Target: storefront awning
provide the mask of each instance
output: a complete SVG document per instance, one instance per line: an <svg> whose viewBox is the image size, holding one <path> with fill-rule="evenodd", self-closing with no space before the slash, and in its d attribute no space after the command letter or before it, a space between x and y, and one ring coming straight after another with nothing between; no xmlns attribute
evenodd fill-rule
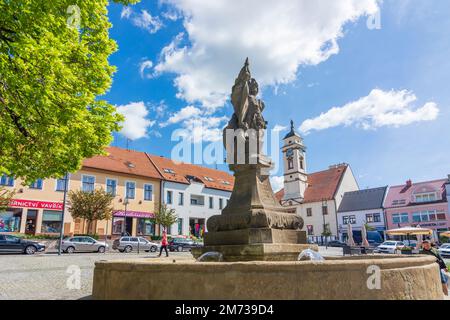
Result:
<svg viewBox="0 0 450 320"><path fill-rule="evenodd" d="M140 218L154 218L155 216L153 213L145 212L129 211L128 209L126 212L122 210L118 210L120 211L114 211L114 217L121 217Z"/></svg>

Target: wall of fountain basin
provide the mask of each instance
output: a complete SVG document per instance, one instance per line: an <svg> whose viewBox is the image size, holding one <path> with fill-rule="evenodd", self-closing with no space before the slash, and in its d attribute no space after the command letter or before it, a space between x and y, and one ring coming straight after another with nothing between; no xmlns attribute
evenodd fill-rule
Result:
<svg viewBox="0 0 450 320"><path fill-rule="evenodd" d="M433 257L427 256L390 256L375 255L338 258L328 258L324 261L248 262L197 262L193 260L178 260L144 259L129 261L97 261L94 273L93 298L100 300L315 300L319 299L360 300L439 300L443 299L438 266Z"/></svg>

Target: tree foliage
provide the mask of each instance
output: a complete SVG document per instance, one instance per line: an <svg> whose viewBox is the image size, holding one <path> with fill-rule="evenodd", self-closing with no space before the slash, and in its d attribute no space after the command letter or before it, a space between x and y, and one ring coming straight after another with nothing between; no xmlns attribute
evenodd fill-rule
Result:
<svg viewBox="0 0 450 320"><path fill-rule="evenodd" d="M175 209L169 209L166 204L161 204L159 208L155 213L155 215L154 222L159 225L160 225L166 230L178 221L178 217L176 213Z"/></svg>
<svg viewBox="0 0 450 320"><path fill-rule="evenodd" d="M0 186L0 212L5 210L8 208L9 204L14 196L15 195L15 191L13 190L9 190L5 188Z"/></svg>
<svg viewBox="0 0 450 320"><path fill-rule="evenodd" d="M111 132L119 130L119 124L123 119L110 104L97 98L106 93L110 87L115 68L108 63L108 57L117 49L116 44L109 36L110 23L107 14L108 0L0 0L0 172L11 174L30 182L39 178L60 177L67 172L73 172L79 169L82 159L103 153L103 149L112 141ZM115 0L126 5L135 3L140 0Z"/></svg>
<svg viewBox="0 0 450 320"><path fill-rule="evenodd" d="M88 223L87 228L87 232L90 232L91 226L93 221L102 220L107 220L111 219L113 208L112 202L114 198L111 194L102 189L96 189L92 192L85 192L81 190L70 191L68 195L69 199L69 211L73 218L78 218L85 219Z"/></svg>

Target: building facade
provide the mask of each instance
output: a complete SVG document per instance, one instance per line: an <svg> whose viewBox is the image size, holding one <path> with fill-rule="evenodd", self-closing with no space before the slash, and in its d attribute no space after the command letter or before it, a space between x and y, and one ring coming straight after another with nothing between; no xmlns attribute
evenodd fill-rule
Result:
<svg viewBox="0 0 450 320"><path fill-rule="evenodd" d="M446 188L448 180L442 179L438 180L414 183L410 179L403 185L394 186L390 188L384 204L386 217L387 227L390 229L408 226L417 226L432 229L434 239L438 239L440 233L449 230L450 226L449 206L447 200L447 190Z"/></svg>
<svg viewBox="0 0 450 320"><path fill-rule="evenodd" d="M347 232L349 223L354 231L361 231L363 226L367 225L370 229L378 231L384 239L386 228L386 224L383 205L387 192L388 187L376 188L350 192L345 193L338 210L338 230L340 241L346 241L348 237Z"/></svg>
<svg viewBox="0 0 450 320"><path fill-rule="evenodd" d="M291 130L283 140L284 143L282 148L284 167L284 188L276 193L276 197L284 207L290 208L303 218L306 230L308 234L310 241L323 241L323 235L327 234L331 234L331 238L338 238L338 221L337 212L345 193L349 191L360 190L350 166L346 164L331 165L328 170L312 173L307 173L306 164L306 149L303 140L299 134L295 132L293 123L291 121Z"/></svg>
<svg viewBox="0 0 450 320"><path fill-rule="evenodd" d="M169 234L176 235L202 237L207 230L207 221L211 216L221 214L222 209L226 206L231 195L234 183L234 177L225 172L195 165L183 163L177 163L166 158L154 156L150 156L151 161L163 177L162 189L163 201L170 208L175 209L179 221L168 230Z"/></svg>

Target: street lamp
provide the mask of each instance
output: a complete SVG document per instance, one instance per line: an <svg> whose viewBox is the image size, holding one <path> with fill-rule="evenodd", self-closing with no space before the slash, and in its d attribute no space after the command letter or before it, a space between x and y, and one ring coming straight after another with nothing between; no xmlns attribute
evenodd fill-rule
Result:
<svg viewBox="0 0 450 320"><path fill-rule="evenodd" d="M69 175L67 172L64 178L64 194L63 198L62 217L61 228L60 233L58 251L58 252L59 257L62 253L62 243L64 235L64 223L65 215L66 203L68 184Z"/></svg>
<svg viewBox="0 0 450 320"><path fill-rule="evenodd" d="M127 210L127 206L129 203L129 201L128 196L126 196L123 203L124 203L125 208L124 215L124 222L122 226L122 233L126 232L126 226Z"/></svg>

